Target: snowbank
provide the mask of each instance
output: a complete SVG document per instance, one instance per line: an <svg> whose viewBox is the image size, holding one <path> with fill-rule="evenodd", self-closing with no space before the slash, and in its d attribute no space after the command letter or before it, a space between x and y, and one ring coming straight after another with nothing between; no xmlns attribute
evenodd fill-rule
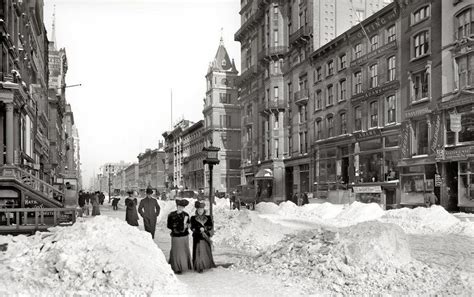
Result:
<svg viewBox="0 0 474 297"><path fill-rule="evenodd" d="M374 203L368 203L368 204L355 201L347 207L342 210L334 219L334 225L350 225L362 222L374 220L379 218L384 215L384 211L378 204Z"/></svg>
<svg viewBox="0 0 474 297"><path fill-rule="evenodd" d="M183 290L168 264L162 252L156 245L148 234L128 225L124 221L104 216L100 216L75 224L71 227L63 228L52 228L50 232L38 232L33 236L0 237L0 243L7 243L7 250L0 253L0 294L53 295L157 295L177 293Z"/></svg>
<svg viewBox="0 0 474 297"><path fill-rule="evenodd" d="M446 211L443 207L435 205L429 208L421 207L413 209L404 208L386 211L384 215L380 219L381 222L393 223L401 227L406 233L415 234L451 233L455 233L470 236L474 236L474 222L462 222L454 216Z"/></svg>
<svg viewBox="0 0 474 297"><path fill-rule="evenodd" d="M406 235L401 228L394 225L372 221L334 230L326 229L311 230L289 235L279 242L255 258L243 258L237 265L237 269L249 270L261 273L269 273L286 283L295 283L309 294L320 292L354 295L381 294L404 294L408 293L425 294L438 284L437 272L411 258L409 242Z"/></svg>

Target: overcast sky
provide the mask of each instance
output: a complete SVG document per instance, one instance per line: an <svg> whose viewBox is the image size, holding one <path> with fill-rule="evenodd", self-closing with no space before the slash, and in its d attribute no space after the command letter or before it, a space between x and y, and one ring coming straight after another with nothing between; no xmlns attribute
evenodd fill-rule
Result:
<svg viewBox="0 0 474 297"><path fill-rule="evenodd" d="M69 66L67 77L67 85L81 83L83 87L67 88L67 99L73 108L75 123L79 130L83 181L87 186L93 173L97 173L100 165L107 162L136 162L138 154L148 148L156 148L163 132L170 128L170 90L173 89L173 118L175 122L180 116L193 121L201 120L206 83L205 77L209 64L213 59L218 48L222 26L224 42L230 56L235 59L236 65L240 70L240 44L232 39L240 24L240 0L99 0L45 0L45 26L51 39L51 27L54 3L56 7L56 39L58 47L66 47Z"/></svg>

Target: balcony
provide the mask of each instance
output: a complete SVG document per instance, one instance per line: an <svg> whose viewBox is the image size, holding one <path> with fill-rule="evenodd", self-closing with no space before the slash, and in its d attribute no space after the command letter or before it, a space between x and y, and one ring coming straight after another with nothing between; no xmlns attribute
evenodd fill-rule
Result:
<svg viewBox="0 0 474 297"><path fill-rule="evenodd" d="M290 45L297 45L306 44L310 39L312 32L312 28L310 25L306 25L299 28L296 32L292 33L289 37L289 41Z"/></svg>
<svg viewBox="0 0 474 297"><path fill-rule="evenodd" d="M309 98L309 90L305 89L306 90L301 90L295 93L294 96L294 100L295 104L300 105L307 105Z"/></svg>
<svg viewBox="0 0 474 297"><path fill-rule="evenodd" d="M264 103L260 103L259 106L260 113L264 114L262 115L267 115L273 112L283 111L287 108L287 104L286 100L280 98L280 99L273 100L269 100L269 101Z"/></svg>
<svg viewBox="0 0 474 297"><path fill-rule="evenodd" d="M285 56L288 52L288 48L285 44L280 46L274 46L266 48L263 50L259 52L258 57L259 60L270 61L272 60L277 61L280 59L285 57Z"/></svg>
<svg viewBox="0 0 474 297"><path fill-rule="evenodd" d="M258 73L258 69L257 65L253 65L244 70L243 72L236 80L236 85L240 87L247 81L255 77L256 77L257 73Z"/></svg>
<svg viewBox="0 0 474 297"><path fill-rule="evenodd" d="M263 11L261 10L257 10L259 11L254 12L241 26L239 30L235 33L234 38L235 41L242 41L242 38L249 32L258 26L259 21L261 16L263 16Z"/></svg>

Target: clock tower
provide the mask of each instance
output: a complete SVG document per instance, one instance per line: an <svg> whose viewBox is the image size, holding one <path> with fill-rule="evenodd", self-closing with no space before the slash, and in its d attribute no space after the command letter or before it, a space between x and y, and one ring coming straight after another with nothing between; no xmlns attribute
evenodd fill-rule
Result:
<svg viewBox="0 0 474 297"><path fill-rule="evenodd" d="M218 49L213 61L210 63L206 77L206 83L207 85L203 111L204 119L204 133L203 131L204 145L205 147L212 145L221 148L218 154L219 164L214 166L213 175L213 189L222 192L227 192L233 189L240 184L241 134L241 116L237 90L235 83L238 73L233 60L231 60L224 45L222 37ZM206 165L205 172L205 188L207 193L209 188L209 171Z"/></svg>

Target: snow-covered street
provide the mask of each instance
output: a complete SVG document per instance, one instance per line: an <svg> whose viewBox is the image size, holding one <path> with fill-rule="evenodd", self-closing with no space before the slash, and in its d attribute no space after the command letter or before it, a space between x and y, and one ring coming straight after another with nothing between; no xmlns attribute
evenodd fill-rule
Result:
<svg viewBox="0 0 474 297"><path fill-rule="evenodd" d="M86 218L71 228L36 235L29 239L25 237L0 237L0 244L8 242L8 249L0 255L0 287L5 288L1 293L47 294L60 295L75 293L96 295L108 292L114 294L210 296L294 296L328 294L356 295L380 293L390 295L474 295L474 223L469 220L469 214L451 215L439 207L384 211L374 204L354 203L350 205L314 204L298 207L291 203L273 204L259 204L256 211L229 210L229 202L223 199L217 202L214 213L216 228L214 239L214 255L218 267L202 274L191 272L175 276L166 262L170 248L170 237L165 225L165 218L175 207L174 201L159 201L161 208L154 244L140 222L140 231L124 222L125 214L123 205L119 204L119 210L115 211L107 204L102 207L102 216L95 218ZM185 209L190 215L194 213L193 202ZM153 271L156 275L144 277ZM83 234L84 238L77 238L78 234ZM125 276L129 281L120 281Z"/></svg>

